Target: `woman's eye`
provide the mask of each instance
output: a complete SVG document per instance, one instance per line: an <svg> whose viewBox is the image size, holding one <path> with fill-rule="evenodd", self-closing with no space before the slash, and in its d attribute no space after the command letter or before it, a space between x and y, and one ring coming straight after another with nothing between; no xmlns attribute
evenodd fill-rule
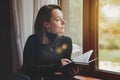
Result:
<svg viewBox="0 0 120 80"><path fill-rule="evenodd" d="M62 19L58 19L55 21L60 21Z"/></svg>

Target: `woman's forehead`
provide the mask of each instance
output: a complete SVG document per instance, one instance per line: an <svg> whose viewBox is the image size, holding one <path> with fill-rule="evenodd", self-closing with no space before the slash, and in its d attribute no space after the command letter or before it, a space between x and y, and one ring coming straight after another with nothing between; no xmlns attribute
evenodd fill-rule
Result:
<svg viewBox="0 0 120 80"><path fill-rule="evenodd" d="M54 9L51 13L51 17L58 18L59 17L63 17L63 15L62 11L58 9Z"/></svg>

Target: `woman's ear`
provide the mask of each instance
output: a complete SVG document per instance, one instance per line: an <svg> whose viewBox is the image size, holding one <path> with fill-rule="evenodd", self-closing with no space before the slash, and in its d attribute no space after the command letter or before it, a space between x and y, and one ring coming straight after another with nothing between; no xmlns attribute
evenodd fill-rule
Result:
<svg viewBox="0 0 120 80"><path fill-rule="evenodd" d="M45 21L43 24L45 28L49 28L49 23Z"/></svg>

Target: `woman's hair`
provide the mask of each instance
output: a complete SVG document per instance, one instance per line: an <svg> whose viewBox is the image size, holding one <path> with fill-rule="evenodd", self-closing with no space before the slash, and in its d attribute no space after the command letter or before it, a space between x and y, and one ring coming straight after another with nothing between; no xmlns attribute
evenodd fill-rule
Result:
<svg viewBox="0 0 120 80"><path fill-rule="evenodd" d="M56 5L46 5L42 7L41 7L37 15L34 26L35 31L35 35L36 34L42 37L42 42L44 43L45 40L45 44L46 43L46 39L44 40L45 36L47 39L47 36L45 34L45 28L43 24L45 21L48 21L48 23L51 17L51 14L52 10L57 9L61 10L60 6Z"/></svg>

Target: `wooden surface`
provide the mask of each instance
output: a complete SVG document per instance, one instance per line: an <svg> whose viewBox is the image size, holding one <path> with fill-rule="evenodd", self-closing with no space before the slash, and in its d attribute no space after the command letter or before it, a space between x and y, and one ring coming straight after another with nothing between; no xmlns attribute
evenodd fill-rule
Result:
<svg viewBox="0 0 120 80"><path fill-rule="evenodd" d="M81 76L77 76L76 79L81 80L103 80L101 79L91 77Z"/></svg>

